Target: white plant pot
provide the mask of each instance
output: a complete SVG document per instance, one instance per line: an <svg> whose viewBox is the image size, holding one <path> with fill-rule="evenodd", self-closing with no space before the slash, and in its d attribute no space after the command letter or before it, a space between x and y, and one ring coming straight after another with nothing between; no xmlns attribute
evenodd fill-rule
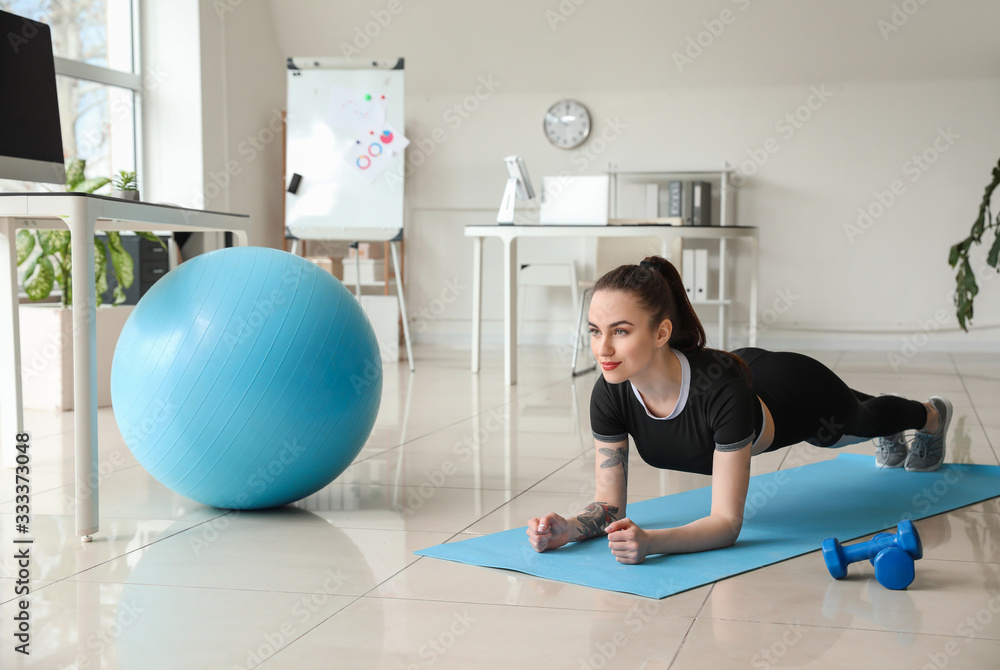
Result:
<svg viewBox="0 0 1000 670"><path fill-rule="evenodd" d="M68 411L73 409L73 358L72 309L50 304L20 305L19 310L23 404L25 409L53 411ZM98 406L111 406L110 371L115 347L122 329L134 305L97 307L96 341Z"/></svg>
<svg viewBox="0 0 1000 670"><path fill-rule="evenodd" d="M128 190L124 191L120 190L112 190L112 196L118 198L127 200L138 201L140 199L138 190Z"/></svg>

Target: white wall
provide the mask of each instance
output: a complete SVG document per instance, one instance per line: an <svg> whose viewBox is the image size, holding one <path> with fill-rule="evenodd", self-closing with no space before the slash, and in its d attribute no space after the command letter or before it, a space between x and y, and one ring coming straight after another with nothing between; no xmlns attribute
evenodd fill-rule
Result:
<svg viewBox="0 0 1000 670"><path fill-rule="evenodd" d="M406 236L408 300L418 339L467 343L472 302L468 287L471 243L462 236L462 225L493 221L505 178L501 158L514 152L523 155L535 180L554 173L601 174L610 160L623 169L714 169L727 160L752 173L736 195L737 221L761 227L761 312L764 346L901 348L923 328L935 331L928 348L991 347L1000 323L1000 282L987 280L977 301L974 333L957 332L948 295L954 285L946 261L949 246L966 235L1000 148L995 112L1000 102L1000 60L994 36L1000 4L986 0L951 3L878 0L703 1L598 3L583 0L453 3L442 0L369 0L350 2L269 0L270 16L280 55L407 58L408 163ZM551 102L571 95L590 107L598 134L575 153L550 147L541 133L542 115ZM555 290L535 289L526 298L535 337L560 342L575 315L568 299ZM486 336L499 341L499 322L499 249L487 243ZM521 244L522 261L574 257L593 263L592 242ZM229 16L253 15L253 31L238 38L230 30L227 44L252 44L263 33L258 2L243 1ZM898 196L867 229L855 229L859 207L878 212L878 197L896 181ZM263 97L283 98L283 87L271 76L252 100L260 109ZM249 77L262 63L228 63L228 81ZM912 156L926 152L936 160L924 171L913 171ZM797 112L805 119L795 128L782 119ZM731 277L744 277L745 263L737 260ZM736 314L747 315L745 299Z"/></svg>
<svg viewBox="0 0 1000 670"><path fill-rule="evenodd" d="M170 3L147 0L142 3L144 88L143 97L144 155L148 200L216 210L250 214L250 245L279 247L283 245L281 114L284 102L284 63L274 38L268 7L261 2L180 0ZM223 235L212 233L191 240L184 249L187 255L222 247Z"/></svg>

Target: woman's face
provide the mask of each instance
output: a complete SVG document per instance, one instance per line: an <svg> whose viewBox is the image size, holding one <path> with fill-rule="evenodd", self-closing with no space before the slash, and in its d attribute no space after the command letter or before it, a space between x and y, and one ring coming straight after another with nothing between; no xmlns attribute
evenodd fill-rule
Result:
<svg viewBox="0 0 1000 670"><path fill-rule="evenodd" d="M656 333L649 326L650 316L640 306L634 296L628 293L616 291L598 291L593 296L589 312L589 323L592 351L600 366L607 383L620 383L637 375L648 367L657 349L666 344L670 334L670 322L665 320Z"/></svg>

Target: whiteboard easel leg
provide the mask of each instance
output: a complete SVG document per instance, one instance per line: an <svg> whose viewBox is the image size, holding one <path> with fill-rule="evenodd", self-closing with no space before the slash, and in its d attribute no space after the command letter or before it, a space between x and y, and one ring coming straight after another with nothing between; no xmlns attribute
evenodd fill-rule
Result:
<svg viewBox="0 0 1000 670"><path fill-rule="evenodd" d="M402 321L405 343L409 365L411 372L415 371L407 316L404 295L400 273L399 254L398 249L399 241L391 241L390 245L393 261L394 272L398 298Z"/></svg>

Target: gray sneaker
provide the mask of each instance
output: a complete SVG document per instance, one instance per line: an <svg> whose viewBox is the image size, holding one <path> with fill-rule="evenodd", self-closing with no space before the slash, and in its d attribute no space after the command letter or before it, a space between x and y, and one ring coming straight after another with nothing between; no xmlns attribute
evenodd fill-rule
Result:
<svg viewBox="0 0 1000 670"><path fill-rule="evenodd" d="M893 435L876 438L875 443L876 448L875 459L876 465L880 468L898 468L903 466L908 454L908 447L902 431Z"/></svg>
<svg viewBox="0 0 1000 670"><path fill-rule="evenodd" d="M909 453L904 464L905 470L911 472L927 472L937 470L944 460L946 452L946 436L953 413L952 403L944 397L934 396L929 400L939 413L939 426L937 431L932 434L920 432L916 433Z"/></svg>

